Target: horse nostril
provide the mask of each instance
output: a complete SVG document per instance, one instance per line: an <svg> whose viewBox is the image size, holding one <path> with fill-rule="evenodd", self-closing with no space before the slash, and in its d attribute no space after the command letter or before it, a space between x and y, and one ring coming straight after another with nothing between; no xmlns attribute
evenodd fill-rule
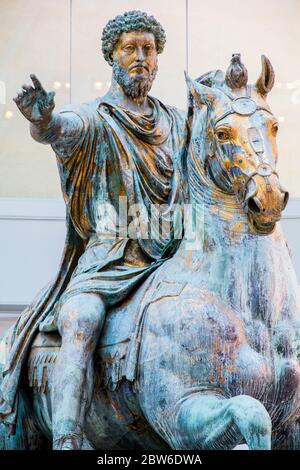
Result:
<svg viewBox="0 0 300 470"><path fill-rule="evenodd" d="M289 198L289 192L285 191L284 192L284 196L282 206L282 210L284 210L288 202Z"/></svg>
<svg viewBox="0 0 300 470"><path fill-rule="evenodd" d="M248 207L251 212L255 213L260 214L262 210L262 207L260 203L256 197L252 198L251 197L248 201Z"/></svg>

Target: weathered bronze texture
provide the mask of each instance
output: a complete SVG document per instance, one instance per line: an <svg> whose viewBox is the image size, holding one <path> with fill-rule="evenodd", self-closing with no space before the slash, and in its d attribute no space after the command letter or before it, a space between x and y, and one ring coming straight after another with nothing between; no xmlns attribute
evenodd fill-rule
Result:
<svg viewBox="0 0 300 470"><path fill-rule="evenodd" d="M174 135L170 126L168 134L173 155L173 170L164 185L176 174L178 178L165 194L178 190L185 200L178 199L179 204L190 203L200 221L194 246L186 236L179 246L166 250L163 241L130 243L131 259L121 264L129 280L134 266L147 273L147 278L118 299L118 304L111 303L98 341L95 333L100 331L98 316L102 308L97 290L87 291L78 301L77 286L86 274L89 286L104 279L98 261L117 248L107 250L102 239L97 262L89 250L98 246L100 240L90 232L91 219L87 200L95 201L93 181L82 175L81 160L95 162L98 149L110 144L110 134L97 145L89 120L81 109L72 111L83 120L86 133L80 142L88 154L73 149L78 173L84 181L77 180L76 173L60 172L66 178L63 185L69 213L66 249L60 274L55 284L45 289L34 305L22 315L13 332L7 335L8 360L0 389L8 405L15 405L14 398L18 384L18 415L16 421L11 420L14 408L1 415L17 426L15 436L8 437L6 428L1 425L2 448L40 448L53 439L56 448L137 449L231 449L243 442L253 449L288 448L300 448L299 409L300 381L299 353L300 339L300 315L297 280L279 221L289 195L281 186L276 168L277 158L276 136L278 124L266 100L274 82L274 73L269 60L262 56L262 73L255 85L248 84L247 71L236 53L225 76L222 71L211 72L196 80L186 77L189 93L189 110L185 133L178 112L153 101L163 113L173 116ZM142 155L144 145L136 140L126 153L120 144L124 142L120 126L115 130L117 119L124 119L124 109L106 98L97 103L97 117L115 134L113 142L124 159ZM69 374L81 370L82 364L77 362L80 356L91 367L85 370L84 380L89 380L94 374L94 388L80 388L82 404L77 415L77 429L72 420L64 420L69 409L68 398L75 405L77 397L68 392L73 383ZM59 395L63 410L55 415L55 392L60 382L57 372L70 329L73 335L71 343L83 354L78 356L74 346L66 356L65 395ZM131 33L129 42L136 41L149 41L149 36ZM152 188L158 154L150 162L152 173L148 177ZM81 121L74 117L74 127L66 128L77 135ZM71 155L57 156L61 168ZM53 127L60 135L62 123L57 119ZM161 139L166 126L162 126L159 133L150 138ZM61 423L63 419L64 433L55 435ZM29 358L28 370L20 359ZM153 257L154 262L146 263L145 255ZM79 328L82 311L85 327ZM93 368L90 355L95 348ZM22 371L22 382L17 382ZM148 149L155 144L147 142ZM165 159L163 168L169 168ZM106 111L99 111L104 104Z"/></svg>

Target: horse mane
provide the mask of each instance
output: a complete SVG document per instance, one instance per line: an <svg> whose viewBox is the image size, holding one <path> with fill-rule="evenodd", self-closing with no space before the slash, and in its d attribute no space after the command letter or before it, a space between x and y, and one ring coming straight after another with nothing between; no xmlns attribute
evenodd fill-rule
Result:
<svg viewBox="0 0 300 470"><path fill-rule="evenodd" d="M226 83L224 73L219 69L211 71L206 73L195 79L195 81L208 87L220 89L224 93L230 96L230 90ZM188 94L188 116L192 114L194 109L193 98L190 91Z"/></svg>
<svg viewBox="0 0 300 470"><path fill-rule="evenodd" d="M206 133L208 114L208 108L204 105L198 108L190 91L188 92L188 110L187 115L188 137L186 144L186 171L189 165L193 174L201 169L198 165L202 165L202 174L205 169L205 164L207 155L206 148ZM225 80L224 73L218 69L204 74L197 78L195 81L209 87L220 89L227 94L226 91L227 86Z"/></svg>
<svg viewBox="0 0 300 470"><path fill-rule="evenodd" d="M215 186L212 189L212 180L207 168L207 160L209 153L209 140L207 131L209 116L209 112L208 107L204 104L199 106L190 91L188 97L188 109L187 118L188 136L186 143L185 157L183 162L185 174L187 177L187 192L189 198L198 201L200 196L203 202L211 203L212 198L216 200L220 197L224 205L226 205L225 195L224 191ZM215 88L221 91L232 100L232 88L228 85L227 78L222 71L218 69L207 73L197 78L197 82L208 87ZM227 198L230 206L235 207L234 197L228 193Z"/></svg>
<svg viewBox="0 0 300 470"><path fill-rule="evenodd" d="M206 106L204 106L195 110L193 106L192 112L188 118L187 124L188 128L188 136L186 144L185 158L183 162L184 168L184 173L187 177L187 191L190 198L197 195L199 188L203 188L203 183L208 187L210 183L205 184L205 165L207 154L207 131L208 111Z"/></svg>

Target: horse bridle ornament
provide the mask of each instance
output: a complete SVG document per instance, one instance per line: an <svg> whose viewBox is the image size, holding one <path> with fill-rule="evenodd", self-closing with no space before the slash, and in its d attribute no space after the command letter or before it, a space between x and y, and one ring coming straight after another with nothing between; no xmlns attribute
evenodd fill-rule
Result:
<svg viewBox="0 0 300 470"><path fill-rule="evenodd" d="M217 118L214 123L214 126L216 126L218 122L226 117L231 114L237 114L245 116L249 116L255 113L256 111L263 110L267 112L273 116L273 113L267 107L259 106L256 103L251 97L251 88L248 84L246 87L246 96L243 96L235 98L231 95L231 96L226 95L232 100L231 105L229 109Z"/></svg>
<svg viewBox="0 0 300 470"><path fill-rule="evenodd" d="M258 155L261 162L250 175L248 174L238 167L240 173L241 173L245 176L244 187L244 196L245 196L249 182L252 180L254 184L254 190L240 201L247 212L248 209L247 202L250 197L254 197L258 190L256 182L253 178L256 174L264 178L268 192L272 192L272 188L269 179L271 175L279 176L273 167L270 164L263 161L262 156L265 150L255 150L252 144L253 151ZM214 122L212 126L214 130L215 130L218 123L226 117L233 114L237 114L243 116L252 116L255 112L263 110L274 116L272 112L266 107L257 105L257 103L251 98L250 94L251 92L250 87L247 86L247 95L235 98L230 97L232 100L229 109L220 115ZM224 172L228 173L222 162L218 159L220 166ZM216 156L215 153L214 155L208 156L208 158L212 158ZM230 169L232 170L235 166Z"/></svg>

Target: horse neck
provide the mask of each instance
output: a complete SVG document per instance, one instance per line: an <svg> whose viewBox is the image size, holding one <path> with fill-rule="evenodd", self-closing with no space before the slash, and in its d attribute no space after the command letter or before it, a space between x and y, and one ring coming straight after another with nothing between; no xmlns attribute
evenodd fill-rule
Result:
<svg viewBox="0 0 300 470"><path fill-rule="evenodd" d="M208 132L209 114L206 107L200 109L195 108L190 119L190 138L187 144L187 150L185 164L185 176L187 180L189 203L196 208L200 213L203 229L202 238L206 243L214 242L219 246L228 246L232 240L234 244L255 236L251 231L249 226L247 217L241 204L238 202L234 193L230 192L230 180L227 179L228 190L221 189L214 181L220 179L220 175L214 175L214 180L206 167L207 157L207 149L211 147L210 137Z"/></svg>
<svg viewBox="0 0 300 470"><path fill-rule="evenodd" d="M187 156L186 167L189 204L193 207L199 221L199 227L202 232L202 240L207 244L215 244L219 246L228 246L231 242L235 243L242 242L245 238L254 237L249 227L247 217L242 207L238 202L234 194L225 191L218 187L205 168L205 156L204 152L207 145L202 141L202 153L199 145L195 146L192 138ZM201 153L197 155L197 150Z"/></svg>
<svg viewBox="0 0 300 470"><path fill-rule="evenodd" d="M193 273L189 281L195 284L203 285L213 291L227 303L241 312L248 312L250 316L258 312L262 319L270 325L277 318L281 317L284 303L291 302L296 306L297 300L297 280L282 233L281 228L278 224L273 234L265 236L254 235L249 227L246 215L234 196L219 189L204 168L203 159L195 154L195 146L190 146L186 163L186 168L189 193L189 203L195 210L199 223L195 225L198 232L198 242L195 249L188 239L184 240L176 256L183 258L183 265ZM276 291L278 296L273 296Z"/></svg>

